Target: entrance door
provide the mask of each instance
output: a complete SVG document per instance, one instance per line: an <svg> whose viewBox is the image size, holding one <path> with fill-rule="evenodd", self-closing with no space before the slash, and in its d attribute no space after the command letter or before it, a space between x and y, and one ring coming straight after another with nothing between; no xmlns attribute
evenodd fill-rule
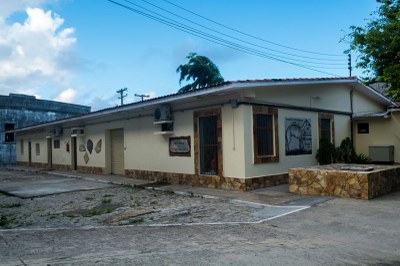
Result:
<svg viewBox="0 0 400 266"><path fill-rule="evenodd" d="M116 129L110 131L111 155L111 174L124 175L124 133L123 129Z"/></svg>
<svg viewBox="0 0 400 266"><path fill-rule="evenodd" d="M47 138L47 148L48 164L48 168L51 169L53 167L52 162L52 138Z"/></svg>
<svg viewBox="0 0 400 266"><path fill-rule="evenodd" d="M28 144L28 166L31 166L32 164L32 152L31 141L29 141Z"/></svg>
<svg viewBox="0 0 400 266"><path fill-rule="evenodd" d="M77 170L77 141L76 137L71 137L71 166L72 170Z"/></svg>
<svg viewBox="0 0 400 266"><path fill-rule="evenodd" d="M217 116L209 116L205 117L199 117L199 144L200 166L200 174L211 175L218 175L218 143L217 120Z"/></svg>

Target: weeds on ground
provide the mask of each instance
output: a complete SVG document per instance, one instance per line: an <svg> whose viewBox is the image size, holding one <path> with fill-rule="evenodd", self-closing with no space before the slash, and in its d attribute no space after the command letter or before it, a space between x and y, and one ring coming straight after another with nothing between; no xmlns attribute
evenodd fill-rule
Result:
<svg viewBox="0 0 400 266"><path fill-rule="evenodd" d="M10 204L0 204L0 208L2 209L7 208L15 208L20 207L23 205L20 203L12 203Z"/></svg>
<svg viewBox="0 0 400 266"><path fill-rule="evenodd" d="M131 220L126 223L121 223L118 225L132 225L142 223L144 222L144 218L139 218Z"/></svg>
<svg viewBox="0 0 400 266"><path fill-rule="evenodd" d="M107 204L111 203L112 199L113 198L103 198L101 202L103 203L101 204Z"/></svg>
<svg viewBox="0 0 400 266"><path fill-rule="evenodd" d="M90 209L85 212L82 213L82 216L85 217L89 217L101 215L106 213L110 213L113 212L114 209L110 207L111 208L102 209L104 208L96 208Z"/></svg>
<svg viewBox="0 0 400 266"><path fill-rule="evenodd" d="M16 218L12 216L8 217L4 215L1 215L0 218L0 227L7 229L10 229L11 228L11 224L15 222Z"/></svg>

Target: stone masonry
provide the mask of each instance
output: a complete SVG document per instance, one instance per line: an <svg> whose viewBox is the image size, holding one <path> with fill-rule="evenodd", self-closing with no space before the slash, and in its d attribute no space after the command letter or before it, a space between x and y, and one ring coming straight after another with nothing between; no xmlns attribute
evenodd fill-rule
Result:
<svg viewBox="0 0 400 266"><path fill-rule="evenodd" d="M356 166L357 171L347 170L341 170L347 165L341 164L334 164L325 166L317 166L306 168L299 168L289 169L289 192L305 195L325 195L363 199L370 199L392 192L400 190L400 165L367 165L374 170L364 171Z"/></svg>

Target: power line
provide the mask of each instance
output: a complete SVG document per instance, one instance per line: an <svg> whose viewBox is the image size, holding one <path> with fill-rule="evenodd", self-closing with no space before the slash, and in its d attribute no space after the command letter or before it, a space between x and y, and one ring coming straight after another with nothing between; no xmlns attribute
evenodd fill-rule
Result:
<svg viewBox="0 0 400 266"><path fill-rule="evenodd" d="M307 56L298 55L277 50L269 48L244 40L211 28L203 25L192 20L186 18L175 13L165 9L150 2L145 0L140 0L154 7L170 14L184 20L211 31L222 35L233 39L253 46L274 52L292 56L296 57L309 59L319 61L330 61L339 62L339 61L343 62L343 60L341 59L328 59L318 58ZM126 0L123 0L145 10L154 13L156 13L152 11L142 7L142 6L135 4L130 1ZM344 66L346 64L328 63L324 63L324 65L340 65ZM298 59L293 59L301 62L310 63L317 63L315 62L303 61ZM291 60L291 58L283 57L281 58L283 58Z"/></svg>
<svg viewBox="0 0 400 266"><path fill-rule="evenodd" d="M252 38L261 41L281 47L289 49L306 53L326 56L339 57L343 57L346 55L340 54L332 54L322 53L304 50L284 45L270 41L263 39L258 37L233 28L225 25L214 20L208 18L199 14L189 10L183 7L171 2L167 0L162 0L165 2L169 3L169 4L174 6L187 12L203 19L213 23L230 30Z"/></svg>
<svg viewBox="0 0 400 266"><path fill-rule="evenodd" d="M110 2L124 8L154 20L171 27L193 35L207 40L221 45L226 47L257 56L289 64L322 73L334 76L338 76L338 75L324 71L318 70L319 69L332 69L327 67L315 66L302 64L281 59L264 52L257 50L225 40L193 28L168 18L150 10L146 9L142 7L141 8L150 12L157 15L157 16L152 15L139 10L134 8L112 0L107 0ZM137 6L137 5L129 1L125 0L127 2ZM297 61L292 59L288 60Z"/></svg>

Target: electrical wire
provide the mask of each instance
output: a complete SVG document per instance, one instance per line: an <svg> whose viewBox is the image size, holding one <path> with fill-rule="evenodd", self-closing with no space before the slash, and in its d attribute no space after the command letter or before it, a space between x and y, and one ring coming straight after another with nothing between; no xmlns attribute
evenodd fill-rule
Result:
<svg viewBox="0 0 400 266"><path fill-rule="evenodd" d="M281 59L264 52L261 52L257 50L225 40L220 38L190 27L154 12L145 8L139 6L141 8L156 15L156 16L147 13L113 0L106 0L114 4L141 15L171 27L179 30L193 35L207 40L214 43L249 54L276 61L289 64L322 73L334 76L339 77L338 75L324 71L318 69L333 69L331 68L318 66L306 65ZM124 1L137 6L137 5L127 0Z"/></svg>
<svg viewBox="0 0 400 266"><path fill-rule="evenodd" d="M140 0L154 7L170 14L191 23L211 31L222 35L233 39L253 46L274 52L292 56L294 57L303 58L319 61L328 61L343 62L343 60L341 59L329 59L317 58L309 56L304 56L285 52L273 49L246 41L225 33L213 29L179 15L172 12L154 4L146 0ZM344 66L347 64L329 63L322 63L320 64L327 65L340 65ZM123 0L138 7L144 9L144 8L139 5L135 4L130 1L126 0ZM304 61L297 59L297 61L309 63L315 63L317 62ZM283 57L281 58L283 58L291 60L291 58ZM151 12L150 10L146 9L146 10Z"/></svg>
<svg viewBox="0 0 400 266"><path fill-rule="evenodd" d="M189 10L172 2L168 0L162 0L165 2L176 7L196 16L208 21L225 28L230 30L252 38L261 41L274 45L285 48L293 50L310 54L321 55L326 56L339 57L343 57L347 55L339 54L332 54L322 53L304 50L284 45L274 42L266 40L250 34L240 31L211 19Z"/></svg>

